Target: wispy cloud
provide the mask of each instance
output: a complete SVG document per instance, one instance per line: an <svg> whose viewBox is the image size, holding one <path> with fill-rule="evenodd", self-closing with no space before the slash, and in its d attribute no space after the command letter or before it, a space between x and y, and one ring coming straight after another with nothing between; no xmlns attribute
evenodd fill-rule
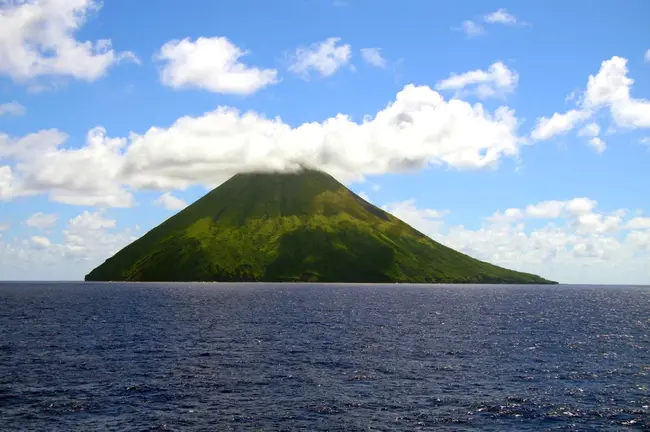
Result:
<svg viewBox="0 0 650 432"><path fill-rule="evenodd" d="M462 29L468 37L474 37L479 36L485 34L485 30L483 26L471 20L467 20L463 22L461 27Z"/></svg>
<svg viewBox="0 0 650 432"><path fill-rule="evenodd" d="M331 37L323 41L312 44L307 47L301 47L297 48L291 64L288 70L306 79L309 78L311 72L315 72L324 77L330 76L337 72L340 68L349 64L352 54L350 45L340 43L342 38L336 37Z"/></svg>
<svg viewBox="0 0 650 432"><path fill-rule="evenodd" d="M459 91L469 87L478 97L483 99L491 97L503 97L508 93L513 92L517 85L519 76L516 72L509 69L506 65L501 62L495 62L486 70L475 70L460 74L452 74L449 78L439 81L436 85L436 90L455 90Z"/></svg>
<svg viewBox="0 0 650 432"><path fill-rule="evenodd" d="M385 68L387 64L386 59L382 57L381 52L381 48L362 48L361 53L363 60L367 63L373 66L380 68Z"/></svg>
<svg viewBox="0 0 650 432"><path fill-rule="evenodd" d="M55 224L59 216L55 214L47 214L39 212L28 218L25 222L26 225L33 228L42 229L49 227Z"/></svg>
<svg viewBox="0 0 650 432"><path fill-rule="evenodd" d="M7 115L14 115L18 116L26 114L26 108L22 105L16 102L11 102L4 104L0 104L0 117Z"/></svg>
<svg viewBox="0 0 650 432"><path fill-rule="evenodd" d="M462 23L460 29L469 37L475 37L487 34L484 24L489 25L521 26L528 24L520 20L514 15L510 13L504 8L500 8L500 9L472 19L466 20Z"/></svg>
<svg viewBox="0 0 650 432"><path fill-rule="evenodd" d="M501 8L494 12L488 14L484 16L484 21L487 23L493 24L514 25L518 23L517 18L513 15L507 12L507 9Z"/></svg>

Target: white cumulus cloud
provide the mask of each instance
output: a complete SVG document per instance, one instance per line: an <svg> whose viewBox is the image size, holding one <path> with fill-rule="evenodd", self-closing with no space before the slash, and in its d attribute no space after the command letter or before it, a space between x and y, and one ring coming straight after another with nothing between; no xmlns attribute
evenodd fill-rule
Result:
<svg viewBox="0 0 650 432"><path fill-rule="evenodd" d="M106 217L100 212L93 212L86 211L70 219L67 226L63 231L63 242L56 245L62 260L81 262L87 261L82 270L87 272L99 264L135 239L130 230L115 231L117 225L115 220Z"/></svg>
<svg viewBox="0 0 650 432"><path fill-rule="evenodd" d="M390 213L399 219L419 230L425 234L430 235L439 231L443 225L442 218L449 212L446 210L439 210L427 208L423 209L417 208L413 199L410 199L405 201L395 202L382 206L382 209Z"/></svg>
<svg viewBox="0 0 650 432"><path fill-rule="evenodd" d="M14 175L12 168L7 165L3 165L5 166L0 166L0 201L8 201L13 199L13 198L28 194L21 187L18 181Z"/></svg>
<svg viewBox="0 0 650 432"><path fill-rule="evenodd" d="M549 139L557 135L567 133L581 123L596 115L601 109L608 108L614 122L618 127L631 129L640 128L650 128L650 100L638 99L631 96L631 86L635 81L628 77L627 59L615 56L610 59L603 61L597 74L589 75L586 88L581 97L576 103L576 108L563 114L555 113L551 118L543 117L539 118L536 126L530 136L535 140L544 140ZM590 137L588 144L600 153L606 149L606 143L598 136L601 128L595 123L590 123L579 131L577 135ZM611 125L607 132L609 134L617 132Z"/></svg>
<svg viewBox="0 0 650 432"><path fill-rule="evenodd" d="M75 35L85 23L89 15L97 11L101 6L101 2L93 0L12 0L0 2L0 75L6 75L17 81L25 81L42 76L66 76L89 81L93 81L104 75L109 67L124 59L137 60L134 54L128 51L118 52L114 51L110 38L93 41L81 41L76 39Z"/></svg>
<svg viewBox="0 0 650 432"><path fill-rule="evenodd" d="M324 77L330 76L337 72L340 68L349 64L352 54L351 45L340 43L342 38L336 37L332 37L323 41L315 43L307 47L298 47L292 59L292 63L288 70L305 78L309 78L311 72L315 72Z"/></svg>
<svg viewBox="0 0 650 432"><path fill-rule="evenodd" d="M37 212L30 217L25 221L25 224L30 227L40 229L47 228L55 224L59 216L55 214L46 214L41 212Z"/></svg>
<svg viewBox="0 0 650 432"><path fill-rule="evenodd" d="M508 223L516 221L522 219L524 216L523 212L517 208L509 208L502 212L498 211L491 216L486 219L494 223Z"/></svg>
<svg viewBox="0 0 650 432"><path fill-rule="evenodd" d="M143 133L131 132L127 138L111 138L101 126L90 130L84 146L64 147L68 136L57 130L45 130L19 138L0 135L0 162L5 160L13 165L0 167L0 199L7 200L20 195L47 193L52 200L68 204L109 207L128 207L134 204L133 189L181 190L195 184L213 188L237 172L266 170L279 171L292 170L304 165L322 169L344 181L357 180L366 175L413 171L429 166L447 166L457 169L477 169L495 167L504 158L516 158L524 141L517 134L518 122L513 111L503 105L492 113L478 103L473 105L458 99L446 101L440 94L426 86L407 85L397 94L395 99L382 109L358 122L343 114L318 122L305 123L293 128L279 118L267 118L255 112L241 112L231 107L221 107L196 117L181 117L168 127L152 127Z"/></svg>
<svg viewBox="0 0 650 432"><path fill-rule="evenodd" d="M627 222L626 228L633 229L650 229L650 217L636 217Z"/></svg>
<svg viewBox="0 0 650 432"><path fill-rule="evenodd" d="M413 200L393 204L384 208L412 225L435 240L469 255L507 268L539 274L550 279L570 283L650 283L650 274L647 270L650 259L650 229L640 230L636 228L650 228L650 222L630 220L626 225L622 209L608 214L597 211L597 202L588 198L576 198L564 201L554 200L528 205L525 209L511 208L483 219L487 222L477 229L469 229L462 225L450 225L442 218L426 216L425 209L418 208ZM538 221L532 226L528 225L528 218L550 218L546 225L539 226Z"/></svg>
<svg viewBox="0 0 650 432"><path fill-rule="evenodd" d="M489 66L488 70L475 70L460 74L452 74L449 78L439 81L436 85L436 90L462 90L471 87L471 91L477 94L479 98L498 97L502 97L506 94L514 91L517 85L519 76L516 71L511 71L506 65L501 62L496 62Z"/></svg>
<svg viewBox="0 0 650 432"><path fill-rule="evenodd" d="M48 248L52 245L49 239L45 237L41 236L32 236L31 239L32 243L37 247L43 249Z"/></svg>
<svg viewBox="0 0 650 432"><path fill-rule="evenodd" d="M575 216L579 216L591 213L596 206L598 205L597 201L590 199L586 197L581 197L579 198L575 198L565 203L567 208L571 215Z"/></svg>
<svg viewBox="0 0 650 432"><path fill-rule="evenodd" d="M594 122L592 122L583 127L579 132L578 135L583 136L592 137L596 137L598 136L600 132L600 128L598 124Z"/></svg>
<svg viewBox="0 0 650 432"><path fill-rule="evenodd" d="M157 59L163 62L161 77L163 84L173 88L198 88L217 93L224 93L249 95L267 86L278 83L278 72L274 69L262 69L244 64L240 60L249 53L241 49L224 37L200 37L194 41L187 38L180 40L173 40L164 44L157 55Z"/></svg>
<svg viewBox="0 0 650 432"><path fill-rule="evenodd" d="M549 118L543 117L538 119L535 129L532 131L531 136L534 140L547 140L557 135L565 134L574 128L579 123L589 118L591 114L587 111L571 110L563 114L555 113Z"/></svg>
<svg viewBox="0 0 650 432"><path fill-rule="evenodd" d="M15 239L11 242L3 242L0 238L0 273L4 278L16 280L24 279L37 280L65 280L82 279L84 275L125 246L137 238L131 230L127 229L118 230L116 221L107 217L101 212L91 212L86 211L70 219L61 233L63 239L58 243L42 236L34 236L26 240Z"/></svg>
<svg viewBox="0 0 650 432"><path fill-rule="evenodd" d="M600 128L598 124L594 122L592 122L583 127L578 133L579 136L583 136L590 137L588 144L598 153L602 153L607 147L605 142L598 136L600 132Z"/></svg>
<svg viewBox="0 0 650 432"><path fill-rule="evenodd" d="M588 109L594 110L603 107L609 107L612 117L618 126L632 128L650 128L650 100L632 98L630 92L631 86L635 81L628 77L627 59L615 56L609 60L603 61L598 74L589 76L584 99L584 106Z"/></svg>
<svg viewBox="0 0 650 432"><path fill-rule="evenodd" d="M611 215L604 215L594 211L598 204L598 202L585 197L579 197L567 201L551 200L528 205L524 209L514 208L507 209L504 213L498 212L488 219L490 222L513 222L525 219L564 219L570 221L573 227L580 231L595 233L613 230L620 228L624 212L618 211Z"/></svg>
<svg viewBox="0 0 650 432"><path fill-rule="evenodd" d="M553 219L558 218L561 216L565 208L566 203L562 201L552 200L529 205L525 209L525 213L528 217L537 218Z"/></svg>
<svg viewBox="0 0 650 432"><path fill-rule="evenodd" d="M0 135L0 161L3 157L13 159L16 163L14 178L14 195L48 192L51 199L63 203L77 205L117 207L130 207L135 203L131 193L121 185L119 177L122 163L122 151L127 142L126 138L108 138L103 128L99 127L89 131L86 138L86 145L78 149L62 148L68 136L57 130L48 130L28 135L19 139L14 139Z"/></svg>
<svg viewBox="0 0 650 432"><path fill-rule="evenodd" d="M169 192L166 192L159 197L155 202L159 205L162 206L168 210L181 210L187 207L187 203L183 200L175 196Z"/></svg>
<svg viewBox="0 0 650 432"><path fill-rule="evenodd" d="M513 111L505 107L498 108L494 113L487 112L480 104L472 105L459 100L446 101L436 92L425 86L419 87L409 85L397 94L396 100L373 116L367 116L360 124L341 114L319 123L315 122L292 127L278 119L267 119L254 112L242 113L231 108L223 107L198 117L183 117L167 129L153 128L141 135L133 134L124 155L123 176L134 187L179 188L195 184L217 184L236 172L256 170L287 170L303 165L320 168L344 179L353 179L362 175L416 170L429 165L448 165L455 168L466 169L495 166L502 157L515 157L521 144L516 134L517 122Z"/></svg>
<svg viewBox="0 0 650 432"><path fill-rule="evenodd" d="M0 134L0 161L4 158L16 162L14 172L10 167L6 167L6 180L9 197L48 192L52 200L68 204L79 205L115 207L130 207L135 203L131 193L121 185L119 176L122 163L122 151L127 142L124 138L113 139L106 136L106 131L102 128L94 128L88 132L85 146L77 149L63 148L68 136L57 130L45 130L16 139ZM0 167L0 199L3 194L2 190L3 176Z"/></svg>

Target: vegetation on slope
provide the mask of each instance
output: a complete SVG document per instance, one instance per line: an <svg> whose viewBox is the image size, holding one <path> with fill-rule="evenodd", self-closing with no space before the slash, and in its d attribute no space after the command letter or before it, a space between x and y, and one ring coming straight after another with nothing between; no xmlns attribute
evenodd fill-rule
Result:
<svg viewBox="0 0 650 432"><path fill-rule="evenodd" d="M531 274L515 272L477 260L439 244L398 219L362 199L326 173L312 170L306 170L295 173L260 173L238 174L202 198L123 249L86 276L86 280L164 281L310 281L333 282L550 283L544 279Z"/></svg>

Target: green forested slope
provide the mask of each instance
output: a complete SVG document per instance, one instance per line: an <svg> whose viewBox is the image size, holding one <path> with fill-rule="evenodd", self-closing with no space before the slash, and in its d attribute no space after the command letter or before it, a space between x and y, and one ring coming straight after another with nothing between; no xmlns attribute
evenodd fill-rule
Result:
<svg viewBox="0 0 650 432"><path fill-rule="evenodd" d="M86 276L86 280L169 281L297 281L350 282L549 283L538 276L512 271L477 260L439 244L398 219L363 200L326 173L311 169L292 174L270 173L239 174L126 247Z"/></svg>

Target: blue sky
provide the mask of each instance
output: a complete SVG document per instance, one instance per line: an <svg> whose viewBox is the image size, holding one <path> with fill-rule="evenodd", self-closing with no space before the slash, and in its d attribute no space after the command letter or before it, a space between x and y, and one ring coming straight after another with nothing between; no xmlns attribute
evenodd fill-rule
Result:
<svg viewBox="0 0 650 432"><path fill-rule="evenodd" d="M552 2L467 1L447 7L438 2L348 1L225 2L161 0L155 3L78 0L9 1L0 2L0 279L78 279L110 255L238 171L270 166L288 170L297 160L327 170L363 196L445 244L497 264L572 283L650 283L650 201L648 195L650 152L650 2Z"/></svg>

